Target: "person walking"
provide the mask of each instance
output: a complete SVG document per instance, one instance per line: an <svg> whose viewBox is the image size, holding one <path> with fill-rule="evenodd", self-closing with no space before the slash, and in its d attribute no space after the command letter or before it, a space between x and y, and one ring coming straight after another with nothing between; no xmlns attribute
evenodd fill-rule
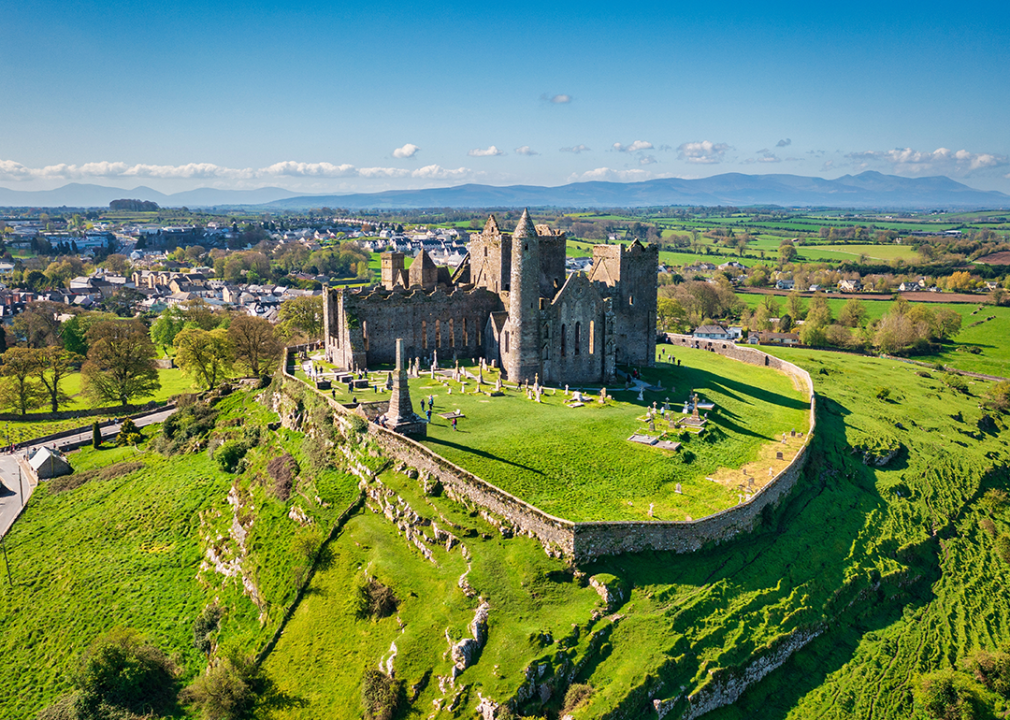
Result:
<svg viewBox="0 0 1010 720"><path fill-rule="evenodd" d="M432 411L429 406L429 408L426 412L426 413L427 420L430 424L432 415Z"/></svg>
<svg viewBox="0 0 1010 720"><path fill-rule="evenodd" d="M453 416L452 421L452 427L455 432L457 429L457 418Z"/></svg>

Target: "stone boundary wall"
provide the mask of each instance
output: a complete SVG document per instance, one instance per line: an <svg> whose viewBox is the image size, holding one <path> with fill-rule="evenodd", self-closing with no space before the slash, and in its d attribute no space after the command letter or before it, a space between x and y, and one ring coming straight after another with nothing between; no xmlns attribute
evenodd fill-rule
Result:
<svg viewBox="0 0 1010 720"><path fill-rule="evenodd" d="M599 557L649 550L683 553L693 552L710 543L720 543L752 528L765 507L774 506L790 492L796 483L806 462L816 422L816 399L810 374L795 365L755 349L740 347L728 341L696 341L691 336L667 334L667 339L674 345L690 346L698 342L700 347L742 362L775 369L790 375L806 388L810 404L810 424L805 443L790 464L745 502L698 520L686 521L617 521L573 522L552 516L448 461L422 444L372 423L368 423L368 433L386 452L407 464L436 476L450 493L464 498L508 520L520 532L536 538L548 549L556 550L580 563L587 562ZM292 363L287 355L281 372L287 380L297 382L315 392L340 416L350 416L356 413L286 371Z"/></svg>
<svg viewBox="0 0 1010 720"><path fill-rule="evenodd" d="M86 425L33 439L25 442L21 446L31 446L50 443L52 441L91 431L93 425ZM135 420L175 407L175 403L166 403L133 414L115 416L122 420L129 418ZM86 442L70 445L59 446L61 450L69 450L76 449L84 445L91 445L90 435ZM103 429L116 424L114 420L99 421L99 427Z"/></svg>
<svg viewBox="0 0 1010 720"><path fill-rule="evenodd" d="M172 403L152 401L147 404L106 407L44 413L27 413L23 415L15 413L0 413L0 422L49 422L105 415L122 417L126 417L125 413L139 413L155 407L161 410Z"/></svg>

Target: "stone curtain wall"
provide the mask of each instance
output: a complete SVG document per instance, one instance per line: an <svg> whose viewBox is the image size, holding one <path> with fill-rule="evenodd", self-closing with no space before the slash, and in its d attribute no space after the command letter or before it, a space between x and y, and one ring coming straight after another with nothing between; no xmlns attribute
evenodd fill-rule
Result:
<svg viewBox="0 0 1010 720"><path fill-rule="evenodd" d="M536 538L547 548L552 548L569 557L574 555L573 540L575 523L554 517L457 466L415 441L370 422L367 429L369 434L389 455L438 478L444 487L454 494L470 501L509 521L517 531ZM290 374L287 369L293 363L289 356L295 348L289 348L283 373L287 381L298 383L316 392L319 397L325 400L337 415L347 417L356 414L348 408Z"/></svg>
<svg viewBox="0 0 1010 720"><path fill-rule="evenodd" d="M547 514L535 507L451 463L422 445L386 429L370 423L369 432L381 447L393 456L422 472L426 471L439 479L449 493L466 499L509 521L519 532L536 538L547 548L568 557L574 556L573 540L576 524Z"/></svg>
<svg viewBox="0 0 1010 720"><path fill-rule="evenodd" d="M733 342L701 341L701 347L742 362L776 369L793 377L806 389L810 400L810 425L805 444L790 464L747 501L700 520L674 522L652 521L629 521L573 522L552 516L446 460L423 445L372 423L368 424L368 433L389 455L438 478L450 492L508 520L520 532L536 538L549 550L556 550L580 563L604 556L648 550L690 553L709 543L720 543L752 528L765 507L774 506L790 492L798 480L806 461L815 427L816 399L810 374L796 366L755 349L738 347ZM349 416L354 412L291 375L287 368L294 365L290 355L296 348L289 348L283 371L286 380L311 388L340 416ZM667 334L672 344L691 346L696 341L690 336Z"/></svg>

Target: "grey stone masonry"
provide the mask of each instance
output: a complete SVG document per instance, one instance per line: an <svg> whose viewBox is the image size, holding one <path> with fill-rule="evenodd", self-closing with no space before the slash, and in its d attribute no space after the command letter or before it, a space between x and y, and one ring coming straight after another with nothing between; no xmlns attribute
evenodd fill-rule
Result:
<svg viewBox="0 0 1010 720"><path fill-rule="evenodd" d="M396 368L392 378L392 392L388 409L381 419L385 427L401 434L426 435L427 426L423 419L414 413L409 393L408 376L404 363L404 342L402 338L396 338Z"/></svg>
<svg viewBox="0 0 1010 720"><path fill-rule="evenodd" d="M535 381L556 385L611 383L617 364L651 365L655 347L658 246L645 247L636 241L629 245L599 246L594 249L594 265L590 273L565 274L566 236L562 231L534 224L526 211L511 234L503 232L491 215L482 233L471 235L468 253L454 273L435 265L423 250L406 269L403 253L383 253L380 285L362 289L326 288L324 295L324 339L327 360L342 369L355 370L394 361L394 339L403 337L408 358L419 357L427 367L436 356L447 360L482 358L502 369L510 382Z"/></svg>

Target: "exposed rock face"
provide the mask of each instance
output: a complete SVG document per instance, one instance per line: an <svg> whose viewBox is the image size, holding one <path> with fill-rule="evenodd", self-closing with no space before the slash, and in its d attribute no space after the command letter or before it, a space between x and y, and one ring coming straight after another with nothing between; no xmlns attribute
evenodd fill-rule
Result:
<svg viewBox="0 0 1010 720"><path fill-rule="evenodd" d="M754 659L743 669L728 669L716 671L709 682L698 691L687 697L688 708L679 720L694 720L713 710L733 703L749 688L786 662L791 655L802 648L821 634L823 629L813 629L802 631L795 631L767 653ZM654 700L653 705L660 720L673 708L680 696L664 700Z"/></svg>
<svg viewBox="0 0 1010 720"><path fill-rule="evenodd" d="M479 649L477 642L471 638L465 638L452 647L451 656L457 668L461 671L472 665L474 656Z"/></svg>
<svg viewBox="0 0 1010 720"><path fill-rule="evenodd" d="M469 626L472 635L479 647L483 647L487 638L487 623L490 607L488 603L485 601L481 603L476 612L473 620Z"/></svg>
<svg viewBox="0 0 1010 720"><path fill-rule="evenodd" d="M452 659L455 664L453 671L453 679L474 663L476 655L486 642L487 638L487 623L490 607L488 603L482 600L475 613L474 618L468 628L472 636L452 645L451 652ZM452 642L446 630L446 636L450 643Z"/></svg>
<svg viewBox="0 0 1010 720"><path fill-rule="evenodd" d="M877 455L870 452L865 452L863 456L863 461L864 465L872 465L878 467L886 466L901 450L901 446L890 449L881 455Z"/></svg>
<svg viewBox="0 0 1010 720"><path fill-rule="evenodd" d="M592 576L588 582L597 592L606 604L608 609L614 609L626 600L624 591L616 579L610 579L599 576Z"/></svg>

